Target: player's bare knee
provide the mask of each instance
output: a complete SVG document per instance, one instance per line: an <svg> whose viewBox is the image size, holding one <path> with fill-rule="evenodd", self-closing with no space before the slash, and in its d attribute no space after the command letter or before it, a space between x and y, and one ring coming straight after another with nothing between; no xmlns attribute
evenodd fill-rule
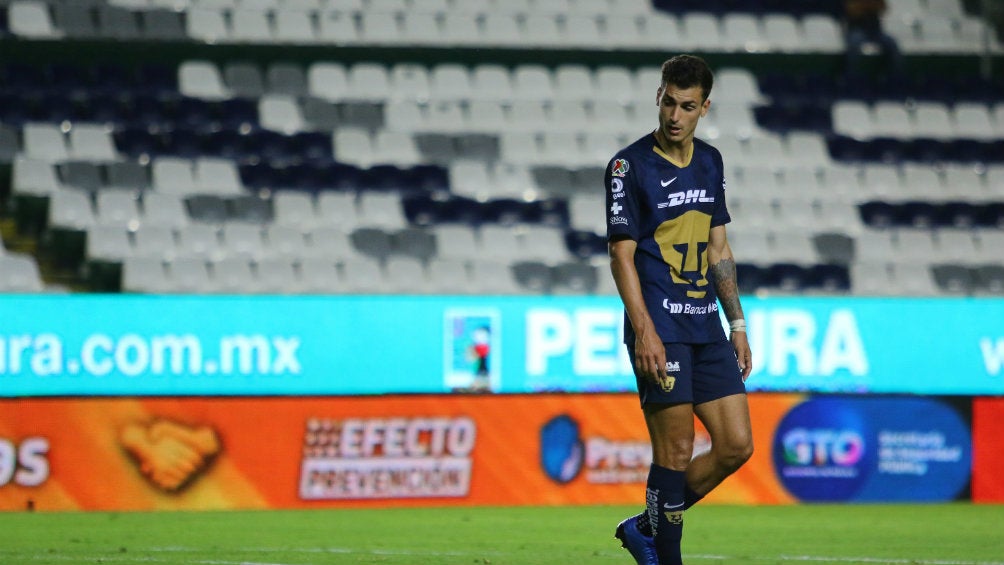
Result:
<svg viewBox="0 0 1004 565"><path fill-rule="evenodd" d="M717 465L723 470L730 473L735 471L750 459L753 453L753 444L751 436L744 434L739 434L719 438L712 443L712 455Z"/></svg>
<svg viewBox="0 0 1004 565"><path fill-rule="evenodd" d="M692 457L693 451L693 441L686 438L672 438L657 442L653 447L653 462L657 465L671 469L681 471L686 469Z"/></svg>
<svg viewBox="0 0 1004 565"><path fill-rule="evenodd" d="M752 456L754 448L752 441L739 441L735 442L730 442L723 447L718 454L718 458L721 464L731 472L736 470L748 461Z"/></svg>

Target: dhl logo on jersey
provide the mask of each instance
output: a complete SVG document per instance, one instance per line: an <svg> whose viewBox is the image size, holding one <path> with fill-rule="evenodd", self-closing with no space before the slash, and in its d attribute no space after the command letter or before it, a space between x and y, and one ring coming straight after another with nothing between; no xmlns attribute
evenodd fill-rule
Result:
<svg viewBox="0 0 1004 565"><path fill-rule="evenodd" d="M668 195L668 202L660 203L656 206L660 209L698 202L705 203L710 203L715 201L714 196L706 196L706 190L700 189L690 190L672 193Z"/></svg>

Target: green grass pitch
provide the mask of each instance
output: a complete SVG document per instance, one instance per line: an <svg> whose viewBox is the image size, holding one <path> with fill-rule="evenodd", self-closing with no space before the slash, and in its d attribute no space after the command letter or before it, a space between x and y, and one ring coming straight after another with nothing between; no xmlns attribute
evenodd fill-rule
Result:
<svg viewBox="0 0 1004 565"><path fill-rule="evenodd" d="M91 513L0 512L0 565L130 564L285 565L364 564L429 565L632 564L629 554L611 537L615 524L637 507L591 506L583 507L540 507L274 511ZM781 565L1004 565L1004 506L961 504L899 505L697 506L687 513L683 554L688 565L776 564Z"/></svg>

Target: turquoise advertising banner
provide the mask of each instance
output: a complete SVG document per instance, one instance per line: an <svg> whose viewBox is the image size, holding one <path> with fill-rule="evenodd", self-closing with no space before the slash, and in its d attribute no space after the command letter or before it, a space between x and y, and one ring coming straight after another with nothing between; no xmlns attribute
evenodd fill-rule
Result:
<svg viewBox="0 0 1004 565"><path fill-rule="evenodd" d="M632 391L636 387L623 342L623 312L617 297L318 296L226 296L8 295L0 297L0 396L149 395L339 395L470 391L512 393L551 391L600 392ZM750 391L1004 395L1004 300L967 298L928 299L815 297L747 298L743 299L755 368L747 383Z"/></svg>

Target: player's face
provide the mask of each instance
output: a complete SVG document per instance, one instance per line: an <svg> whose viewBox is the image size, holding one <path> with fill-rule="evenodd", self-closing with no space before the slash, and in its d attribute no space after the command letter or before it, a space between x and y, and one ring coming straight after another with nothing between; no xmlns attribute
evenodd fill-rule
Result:
<svg viewBox="0 0 1004 565"><path fill-rule="evenodd" d="M659 126L663 138L670 143L677 144L686 144L692 141L699 119L707 114L710 103L710 99L704 99L702 87L698 86L682 89L672 84L667 84L659 89L657 101L659 108Z"/></svg>

